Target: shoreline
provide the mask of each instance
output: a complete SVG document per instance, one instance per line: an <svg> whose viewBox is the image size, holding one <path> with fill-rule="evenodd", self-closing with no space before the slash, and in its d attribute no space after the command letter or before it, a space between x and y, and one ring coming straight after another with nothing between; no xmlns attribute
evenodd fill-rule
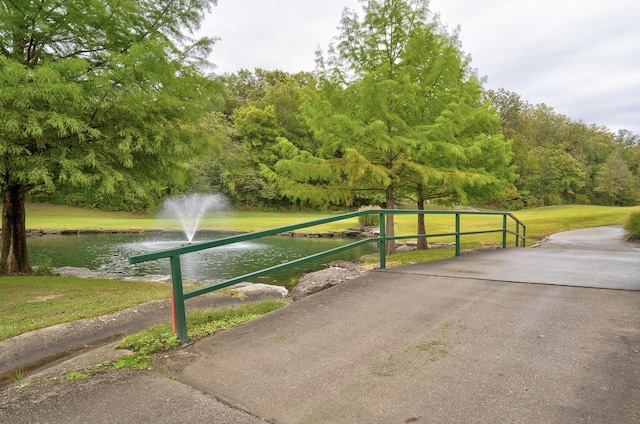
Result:
<svg viewBox="0 0 640 424"><path fill-rule="evenodd" d="M26 229L27 236L67 235L84 235L107 234L182 234L184 231L180 229L144 229L140 228L118 229L87 228L71 229L33 229ZM347 230L341 231L313 232L285 232L277 234L277 236L308 238L363 238L374 237L378 235L377 228L365 227L352 227ZM247 234L247 232L238 231L203 229L196 231L201 234L221 234L231 236L236 235Z"/></svg>

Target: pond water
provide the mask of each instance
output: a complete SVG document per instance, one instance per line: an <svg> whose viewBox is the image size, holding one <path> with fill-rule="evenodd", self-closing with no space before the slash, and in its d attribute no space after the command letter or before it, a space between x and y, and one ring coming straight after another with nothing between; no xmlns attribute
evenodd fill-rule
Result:
<svg viewBox="0 0 640 424"><path fill-rule="evenodd" d="M30 236L27 241L30 261L33 265L48 264L54 267L68 266L88 268L97 271L127 275L170 274L169 258L132 265L128 261L131 256L178 246L185 241L183 234L161 234L95 234ZM330 238L299 238L279 236L272 236L196 252L181 256L182 277L201 279L227 279L350 243L354 239ZM324 268L329 262L337 259L352 260L377 251L376 243L371 243L293 268L258 278L253 281L290 287L292 279L296 278L303 274ZM223 236L219 234L205 233L196 235L195 241L211 240Z"/></svg>

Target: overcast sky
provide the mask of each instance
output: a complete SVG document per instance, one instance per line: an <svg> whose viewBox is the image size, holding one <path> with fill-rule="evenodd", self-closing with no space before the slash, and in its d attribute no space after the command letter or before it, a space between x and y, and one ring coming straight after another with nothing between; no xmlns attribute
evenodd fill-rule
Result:
<svg viewBox="0 0 640 424"><path fill-rule="evenodd" d="M532 104L545 103L559 113L587 123L607 126L610 130L627 129L640 134L640 0L430 0L430 10L439 14L441 23L452 29L459 26L463 51L472 56L472 67L477 69L479 75L487 78L486 88L503 88L517 93ZM211 59L216 66L216 73L233 73L241 69L279 69L291 73L314 70L314 54L317 47L325 49L338 32L341 13L346 6L361 11L359 0L218 0L218 4L204 23L201 35L220 37L214 48Z"/></svg>

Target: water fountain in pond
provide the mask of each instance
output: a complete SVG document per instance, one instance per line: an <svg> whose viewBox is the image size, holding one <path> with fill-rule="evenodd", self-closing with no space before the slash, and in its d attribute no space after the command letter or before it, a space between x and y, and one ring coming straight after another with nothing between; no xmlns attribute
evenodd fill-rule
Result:
<svg viewBox="0 0 640 424"><path fill-rule="evenodd" d="M180 222L188 242L191 243L198 229L201 220L209 213L219 211L229 210L231 207L230 203L224 195L218 193L214 194L186 194L179 196L166 199L163 203L160 216L164 217L177 218Z"/></svg>

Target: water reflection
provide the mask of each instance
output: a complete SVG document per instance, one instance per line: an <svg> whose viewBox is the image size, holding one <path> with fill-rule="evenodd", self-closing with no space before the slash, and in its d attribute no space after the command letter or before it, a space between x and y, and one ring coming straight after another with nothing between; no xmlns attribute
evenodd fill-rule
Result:
<svg viewBox="0 0 640 424"><path fill-rule="evenodd" d="M147 252L161 250L185 244L184 236L179 234L86 234L81 235L52 235L28 237L29 254L32 264L49 263L55 267L65 266L84 267L98 271L128 275L161 274L170 274L169 260L165 259L134 265L128 263L129 257ZM181 265L184 277L200 279L225 279L245 274L343 245L353 241L352 239L308 238L297 238L273 236L251 241L227 245L181 256ZM372 243L349 250L301 266L256 279L256 281L274 284L289 285L290 280L302 274L323 268L328 263L335 259L352 260L376 251L376 244ZM208 233L196 238L194 242L209 240L221 236Z"/></svg>

